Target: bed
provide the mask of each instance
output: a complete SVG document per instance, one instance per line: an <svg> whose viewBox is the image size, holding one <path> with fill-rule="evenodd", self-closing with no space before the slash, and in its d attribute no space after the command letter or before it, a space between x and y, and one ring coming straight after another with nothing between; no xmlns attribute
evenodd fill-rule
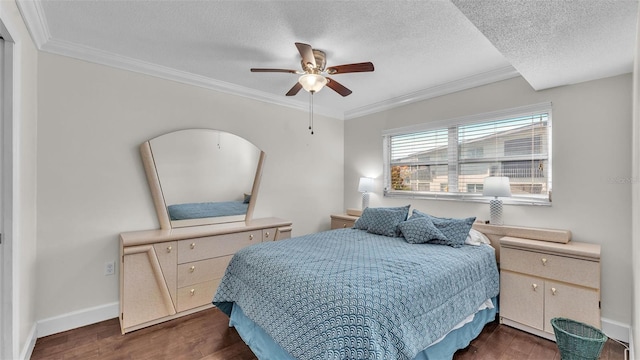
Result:
<svg viewBox="0 0 640 360"><path fill-rule="evenodd" d="M262 243L245 248L235 254L228 267L212 302L230 317L230 322L259 359L399 359L403 360L450 359L456 350L467 346L481 331L485 324L495 319L499 284L495 253L491 246L483 243L465 245L473 219L440 219L417 212L408 220L400 215L389 221L389 212L368 218L366 211L360 219L370 219L369 224L355 222L358 228L333 230L275 242ZM446 223L456 220L464 220L464 225L453 230ZM442 234L459 238L451 244ZM441 230L440 235L432 234L433 228ZM422 224L416 230L411 221ZM424 221L430 224L425 231ZM371 231L372 224L379 227Z"/></svg>

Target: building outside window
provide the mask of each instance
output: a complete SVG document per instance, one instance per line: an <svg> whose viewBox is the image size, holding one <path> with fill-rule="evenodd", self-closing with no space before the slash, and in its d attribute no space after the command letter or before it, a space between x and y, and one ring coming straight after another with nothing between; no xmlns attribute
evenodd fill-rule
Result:
<svg viewBox="0 0 640 360"><path fill-rule="evenodd" d="M428 124L401 129L394 129L383 132L385 155L385 196L391 196L486 201L481 195L484 178L488 176L507 176L510 180L512 195L510 202L548 204L551 190L551 103L546 103Z"/></svg>

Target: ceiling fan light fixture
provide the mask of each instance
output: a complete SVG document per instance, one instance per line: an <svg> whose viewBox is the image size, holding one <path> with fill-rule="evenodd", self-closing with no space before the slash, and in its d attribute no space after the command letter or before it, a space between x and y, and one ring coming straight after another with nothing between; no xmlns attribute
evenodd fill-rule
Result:
<svg viewBox="0 0 640 360"><path fill-rule="evenodd" d="M327 79L323 76L318 74L305 74L300 77L298 81L306 91L313 93L320 91L327 83Z"/></svg>

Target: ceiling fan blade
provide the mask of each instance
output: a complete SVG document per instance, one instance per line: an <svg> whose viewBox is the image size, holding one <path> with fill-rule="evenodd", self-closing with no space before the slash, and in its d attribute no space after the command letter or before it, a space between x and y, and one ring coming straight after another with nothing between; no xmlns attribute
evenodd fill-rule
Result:
<svg viewBox="0 0 640 360"><path fill-rule="evenodd" d="M341 84L332 79L327 77L328 82L327 82L326 86L327 86L335 91L344 97L349 95L353 92L351 90L345 87Z"/></svg>
<svg viewBox="0 0 640 360"><path fill-rule="evenodd" d="M297 71L296 70L284 69L280 69L260 68L250 68L251 72L274 72L293 73L297 73Z"/></svg>
<svg viewBox="0 0 640 360"><path fill-rule="evenodd" d="M313 69L314 68L316 67L316 63L314 54L311 45L296 42L295 44L301 56L304 63L305 64L312 64L310 65Z"/></svg>
<svg viewBox="0 0 640 360"><path fill-rule="evenodd" d="M302 88L302 86L299 82L295 82L297 83L286 93L286 96L293 96L297 94Z"/></svg>
<svg viewBox="0 0 640 360"><path fill-rule="evenodd" d="M326 69L328 74L340 74L344 73L365 72L369 72L374 71L374 65L370 62L361 62L363 63L346 64L344 65L332 66Z"/></svg>

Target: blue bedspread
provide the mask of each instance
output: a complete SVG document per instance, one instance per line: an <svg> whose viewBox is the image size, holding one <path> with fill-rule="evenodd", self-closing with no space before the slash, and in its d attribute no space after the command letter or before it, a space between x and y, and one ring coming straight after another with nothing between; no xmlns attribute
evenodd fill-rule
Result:
<svg viewBox="0 0 640 360"><path fill-rule="evenodd" d="M197 219L201 218L225 216L240 215L245 215L249 204L242 201L227 201L225 202L215 202L193 203L177 204L168 206L168 210L171 220L176 220Z"/></svg>
<svg viewBox="0 0 640 360"><path fill-rule="evenodd" d="M499 291L498 274L493 247L485 246L465 246L456 249L445 245L423 244L409 244L404 239L381 236L354 229L339 229L275 242L263 243L242 249L233 258L212 302L229 315L234 302L239 304L244 312L284 349L297 359L412 359L468 315L473 314L484 300L495 297Z"/></svg>

